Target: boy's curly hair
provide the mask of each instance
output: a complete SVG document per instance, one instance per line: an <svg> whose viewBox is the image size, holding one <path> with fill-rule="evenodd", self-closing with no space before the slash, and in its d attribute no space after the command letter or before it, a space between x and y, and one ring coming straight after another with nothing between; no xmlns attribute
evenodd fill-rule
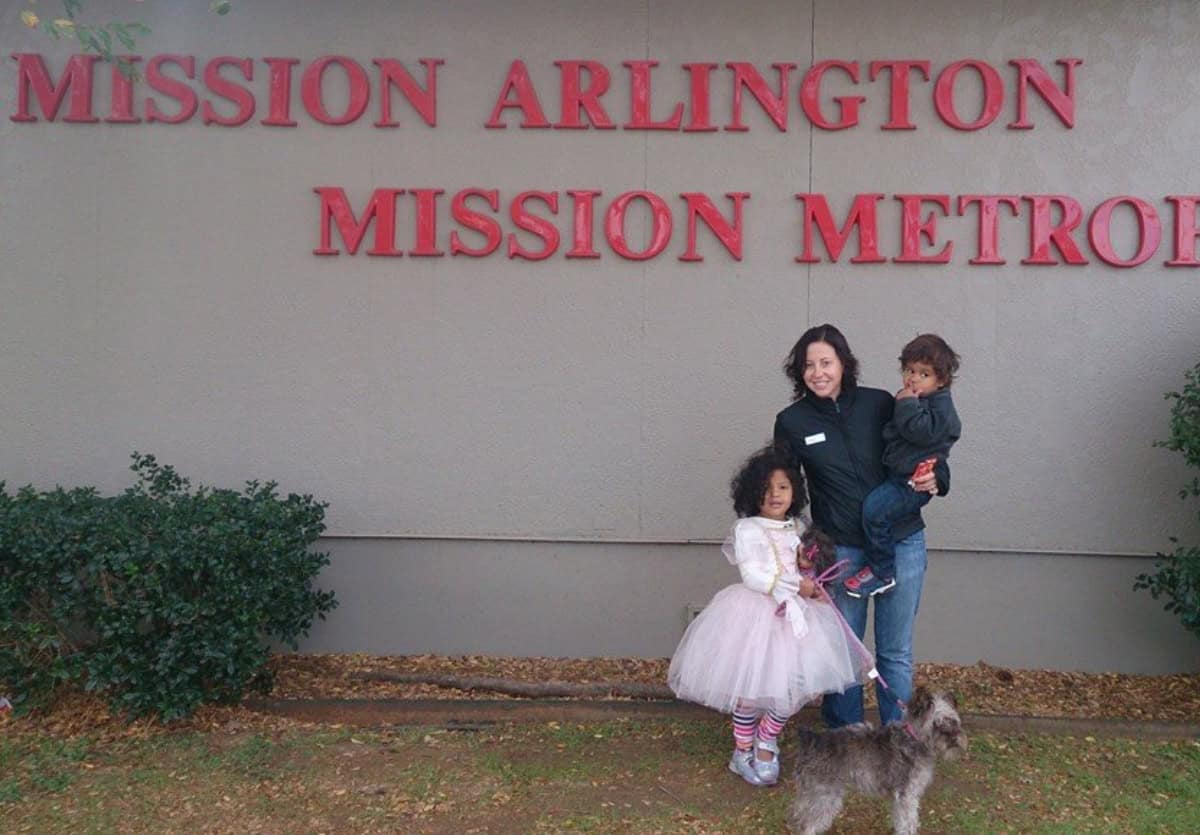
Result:
<svg viewBox="0 0 1200 835"><path fill-rule="evenodd" d="M783 444L771 444L753 454L742 466L731 482L730 489L735 511L739 517L755 516L760 513L771 474L777 470L784 472L793 487L793 501L787 512L789 516L797 516L806 505L808 500L803 477L789 448Z"/></svg>
<svg viewBox="0 0 1200 835"><path fill-rule="evenodd" d="M935 334L927 333L918 336L905 345L899 357L901 369L916 362L922 362L931 366L937 376L939 384L945 388L950 388L959 369L960 357L941 337Z"/></svg>

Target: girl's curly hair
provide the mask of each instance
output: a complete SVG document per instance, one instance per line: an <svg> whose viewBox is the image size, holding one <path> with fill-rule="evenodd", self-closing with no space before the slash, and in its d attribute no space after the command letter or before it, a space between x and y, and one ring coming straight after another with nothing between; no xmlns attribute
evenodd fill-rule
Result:
<svg viewBox="0 0 1200 835"><path fill-rule="evenodd" d="M731 482L730 489L735 511L739 517L755 516L760 513L771 474L778 470L783 472L792 484L793 492L793 501L787 512L788 516L797 516L808 502L804 479L789 448L782 444L771 444L753 454L742 466Z"/></svg>

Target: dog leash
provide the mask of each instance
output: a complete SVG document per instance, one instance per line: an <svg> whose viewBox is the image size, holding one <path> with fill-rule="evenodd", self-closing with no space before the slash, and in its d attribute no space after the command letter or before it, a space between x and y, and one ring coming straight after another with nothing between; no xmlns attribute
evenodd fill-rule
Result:
<svg viewBox="0 0 1200 835"><path fill-rule="evenodd" d="M873 668L867 677L873 677L878 680L882 687L882 691L891 697L897 706L901 709L904 719L902 726L907 733L915 740L919 739L908 717L908 707L906 702L898 697L888 684L882 675L878 673L877 669Z"/></svg>
<svg viewBox="0 0 1200 835"><path fill-rule="evenodd" d="M861 658L871 665L867 675L868 679L874 679L881 685L880 689L894 700L904 716L903 728L913 739L917 739L917 735L908 718L908 707L905 701L900 699L877 668L874 657L858 637L834 602L826 589L826 585L835 582L847 573L850 564L849 560L844 559L836 562L812 580L825 601L830 605L837 616L850 642L860 654ZM816 550L815 544L806 550L806 556L811 559Z"/></svg>

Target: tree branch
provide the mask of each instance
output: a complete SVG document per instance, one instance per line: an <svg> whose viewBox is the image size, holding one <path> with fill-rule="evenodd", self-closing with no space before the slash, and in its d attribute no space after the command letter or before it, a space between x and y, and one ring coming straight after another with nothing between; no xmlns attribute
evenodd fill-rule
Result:
<svg viewBox="0 0 1200 835"><path fill-rule="evenodd" d="M583 684L558 681L528 682L500 678L418 673L394 673L373 671L352 674L352 679L360 681L374 681L404 684L423 684L465 691L487 691L531 698L585 698L608 697L654 700L674 700L674 695L665 685L630 682L600 682Z"/></svg>

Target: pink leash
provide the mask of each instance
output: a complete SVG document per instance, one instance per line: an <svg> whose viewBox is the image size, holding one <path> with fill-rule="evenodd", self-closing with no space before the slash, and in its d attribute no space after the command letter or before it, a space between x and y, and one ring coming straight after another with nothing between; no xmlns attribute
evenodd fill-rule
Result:
<svg viewBox="0 0 1200 835"><path fill-rule="evenodd" d="M879 678L880 682L884 681L875 668L875 661L873 656L854 632L845 619L840 610L834 603L825 586L839 580L846 572L850 561L842 559L836 562L813 579L824 600L831 606L851 644L859 654L861 659L869 666L868 678Z"/></svg>
<svg viewBox="0 0 1200 835"><path fill-rule="evenodd" d="M837 616L850 643L859 653L862 660L869 665L868 678L878 680L883 689L892 697L903 712L907 715L907 704L892 691L885 678L877 671L874 657L857 636L831 598L825 587L841 578L846 572L850 562L844 559L836 562L813 579L824 600L830 605ZM904 723L905 730L915 739L916 734L907 718Z"/></svg>

